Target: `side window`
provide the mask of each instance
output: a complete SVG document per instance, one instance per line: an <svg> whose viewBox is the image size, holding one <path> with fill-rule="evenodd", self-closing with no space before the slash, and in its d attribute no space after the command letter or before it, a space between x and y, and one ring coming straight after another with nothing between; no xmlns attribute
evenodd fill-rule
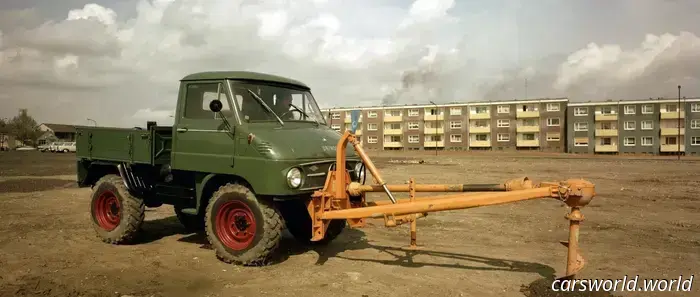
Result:
<svg viewBox="0 0 700 297"><path fill-rule="evenodd" d="M219 118L218 113L214 113L210 111L209 106L210 102L218 98L222 103L222 112L226 117L230 117L233 114L229 102L227 94L226 94L222 84L218 83L193 83L187 85L185 108L183 117L193 119L212 119Z"/></svg>

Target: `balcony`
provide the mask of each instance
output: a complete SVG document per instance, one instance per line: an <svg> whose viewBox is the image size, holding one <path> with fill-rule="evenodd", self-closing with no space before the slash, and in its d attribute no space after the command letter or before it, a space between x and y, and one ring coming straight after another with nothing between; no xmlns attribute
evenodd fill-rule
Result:
<svg viewBox="0 0 700 297"><path fill-rule="evenodd" d="M426 114L424 116L424 120L427 121L440 121L444 120L444 116L442 114L438 115L434 115Z"/></svg>
<svg viewBox="0 0 700 297"><path fill-rule="evenodd" d="M660 130L660 134L663 136L674 136L679 135L679 133L678 128L661 128ZM680 128L680 135L685 135L685 128L681 127L683 128Z"/></svg>
<svg viewBox="0 0 700 297"><path fill-rule="evenodd" d="M401 129L384 129L383 132L384 135L401 135L403 134L403 130Z"/></svg>
<svg viewBox="0 0 700 297"><path fill-rule="evenodd" d="M678 144L664 144L660 145L660 151L663 152L678 152ZM685 145L681 144L680 147L680 151L683 152L685 151Z"/></svg>
<svg viewBox="0 0 700 297"><path fill-rule="evenodd" d="M516 144L516 146L521 147L540 147L539 140L531 140L517 139Z"/></svg>
<svg viewBox="0 0 700 297"><path fill-rule="evenodd" d="M383 147L388 148L394 148L403 147L403 146L402 142L384 142L383 145Z"/></svg>
<svg viewBox="0 0 700 297"><path fill-rule="evenodd" d="M618 132L619 133L617 129L596 129L595 132L595 136L618 136Z"/></svg>
<svg viewBox="0 0 700 297"><path fill-rule="evenodd" d="M490 113L471 113L473 114L469 114L469 119L490 119Z"/></svg>
<svg viewBox="0 0 700 297"><path fill-rule="evenodd" d="M444 147L444 142L442 141L424 141L423 146L427 148L436 147Z"/></svg>
<svg viewBox="0 0 700 297"><path fill-rule="evenodd" d="M596 144L595 147L595 152L618 152L618 146L616 145L606 145Z"/></svg>
<svg viewBox="0 0 700 297"><path fill-rule="evenodd" d="M516 118L520 119L521 118L536 118L540 117L540 112L538 111L526 111L518 110L516 113Z"/></svg>
<svg viewBox="0 0 700 297"><path fill-rule="evenodd" d="M424 134L432 135L439 134L443 134L444 132L444 128L442 127L434 128L436 127L425 127L424 130Z"/></svg>
<svg viewBox="0 0 700 297"><path fill-rule="evenodd" d="M618 115L616 114L596 114L595 117L595 121L614 121L618 120Z"/></svg>
<svg viewBox="0 0 700 297"><path fill-rule="evenodd" d="M516 128L516 132L519 133L535 133L540 131L540 126L517 126Z"/></svg>
<svg viewBox="0 0 700 297"><path fill-rule="evenodd" d="M383 119L384 122L401 122L403 121L403 117L401 116L395 116L385 115Z"/></svg>
<svg viewBox="0 0 700 297"><path fill-rule="evenodd" d="M469 145L471 147L490 147L491 145L490 141L488 140L470 140Z"/></svg>
<svg viewBox="0 0 700 297"><path fill-rule="evenodd" d="M490 127L477 127L471 126L467 129L469 129L469 133L490 133L491 131Z"/></svg>
<svg viewBox="0 0 700 297"><path fill-rule="evenodd" d="M685 118L684 112L682 109L680 113L676 111L674 112L661 112L660 115L660 119L676 119L681 118L681 119Z"/></svg>

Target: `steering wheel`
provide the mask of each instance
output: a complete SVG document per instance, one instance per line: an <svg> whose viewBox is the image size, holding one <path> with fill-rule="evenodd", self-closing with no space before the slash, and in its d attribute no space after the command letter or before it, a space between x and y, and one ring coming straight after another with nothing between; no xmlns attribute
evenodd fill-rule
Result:
<svg viewBox="0 0 700 297"><path fill-rule="evenodd" d="M293 112L295 111L299 113L299 119L301 119L303 115L303 113L297 109L296 108L292 108L290 109L282 114L282 115L279 116L281 119L286 115L291 112Z"/></svg>

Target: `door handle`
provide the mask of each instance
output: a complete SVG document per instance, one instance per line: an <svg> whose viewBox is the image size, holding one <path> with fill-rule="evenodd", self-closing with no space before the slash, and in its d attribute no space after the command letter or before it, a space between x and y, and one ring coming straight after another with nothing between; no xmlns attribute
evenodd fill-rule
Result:
<svg viewBox="0 0 700 297"><path fill-rule="evenodd" d="M188 128L177 128L176 131L181 133L189 131L188 130Z"/></svg>

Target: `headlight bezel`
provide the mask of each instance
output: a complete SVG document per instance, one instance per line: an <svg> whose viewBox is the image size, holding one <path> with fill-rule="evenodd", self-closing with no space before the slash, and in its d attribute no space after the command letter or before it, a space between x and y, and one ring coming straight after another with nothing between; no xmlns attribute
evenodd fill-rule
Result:
<svg viewBox="0 0 700 297"><path fill-rule="evenodd" d="M353 168L354 174L358 182L361 182L366 176L366 170L367 170L363 163L364 162L359 161L361 162L357 162Z"/></svg>
<svg viewBox="0 0 700 297"><path fill-rule="evenodd" d="M285 176L286 178L287 185L292 189L299 189L303 184L304 180L303 171L298 167L291 167L287 172ZM294 185L296 184L292 180L297 180L298 178L298 184ZM298 175L299 176L294 176L294 175Z"/></svg>

